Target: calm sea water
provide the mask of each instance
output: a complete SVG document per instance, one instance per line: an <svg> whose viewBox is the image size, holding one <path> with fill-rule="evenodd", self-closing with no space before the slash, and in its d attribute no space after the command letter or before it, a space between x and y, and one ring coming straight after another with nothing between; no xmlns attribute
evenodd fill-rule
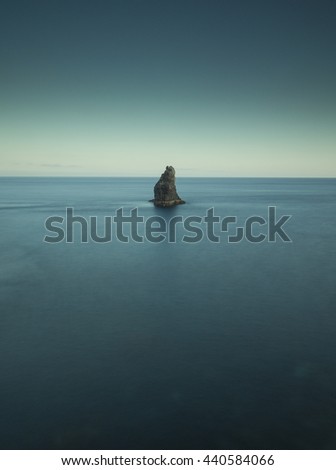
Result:
<svg viewBox="0 0 336 470"><path fill-rule="evenodd" d="M228 449L336 448L336 179L178 179L178 192L188 203L170 210L155 209L149 201L156 178L115 179L111 178L0 178L0 378L0 448L24 449ZM167 220L176 215L204 215L207 208L214 207L218 216L235 215L242 220L251 215L267 216L268 205L276 206L279 215L293 215L285 227L293 242L227 244L225 236L217 245L206 239L197 244L175 243L97 243L45 244L44 220L51 215L65 215L66 206L72 206L77 214L102 218L122 206L126 212L137 206L143 216L162 215Z"/></svg>

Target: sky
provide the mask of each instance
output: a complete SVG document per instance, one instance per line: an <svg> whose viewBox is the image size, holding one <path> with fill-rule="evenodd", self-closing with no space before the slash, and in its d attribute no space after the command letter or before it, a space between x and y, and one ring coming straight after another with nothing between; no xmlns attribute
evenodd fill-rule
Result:
<svg viewBox="0 0 336 470"><path fill-rule="evenodd" d="M167 165L174 165L178 176L336 177L336 2L332 0L91 0L2 1L0 11L0 176L158 176Z"/></svg>

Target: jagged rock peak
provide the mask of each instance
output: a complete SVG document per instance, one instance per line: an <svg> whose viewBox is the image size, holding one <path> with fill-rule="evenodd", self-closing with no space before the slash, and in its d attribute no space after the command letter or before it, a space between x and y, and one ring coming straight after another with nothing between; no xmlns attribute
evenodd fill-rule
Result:
<svg viewBox="0 0 336 470"><path fill-rule="evenodd" d="M175 179L175 169L171 166L167 166L164 172L161 176L159 180L156 184L154 188L154 199L152 200L155 206L162 207L168 207L176 205L186 203L178 195L176 190Z"/></svg>

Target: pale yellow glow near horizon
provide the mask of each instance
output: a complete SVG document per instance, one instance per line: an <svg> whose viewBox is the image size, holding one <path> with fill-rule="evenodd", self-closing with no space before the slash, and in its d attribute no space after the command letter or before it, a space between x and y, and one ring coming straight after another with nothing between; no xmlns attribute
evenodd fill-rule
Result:
<svg viewBox="0 0 336 470"><path fill-rule="evenodd" d="M167 119L135 120L128 122L126 118L119 121L115 118L80 121L78 116L66 119L59 115L55 117L45 114L31 120L14 117L3 121L0 132L0 176L158 176L166 165L174 165L179 176L194 177L211 176L230 177L336 177L336 137L331 125L315 125L313 120L279 121L274 118L267 120L267 116L252 115L222 116L208 120L204 117L187 121L178 116Z"/></svg>

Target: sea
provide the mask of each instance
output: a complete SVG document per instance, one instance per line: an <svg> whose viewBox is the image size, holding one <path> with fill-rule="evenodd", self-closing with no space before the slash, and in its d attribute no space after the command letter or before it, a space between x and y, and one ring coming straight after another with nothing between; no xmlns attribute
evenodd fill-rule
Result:
<svg viewBox="0 0 336 470"><path fill-rule="evenodd" d="M157 178L48 178L2 177L0 186L0 449L336 449L336 180L310 178L177 178L177 191L186 204L170 208L156 208L150 201ZM110 241L83 240L84 218L89 227L94 219L97 231L102 238L106 220L121 212L127 219L134 208L142 221L137 224L138 238L131 237L131 222L123 221L124 238L117 235L114 224ZM47 220L53 220L51 227L65 228L67 208L83 222L73 222L74 232L71 240L47 229ZM290 215L282 227L290 240L269 236L269 226ZM214 223L211 227L204 219L210 209L215 218L231 217L229 224ZM178 221L173 239L161 233L174 217ZM148 218L157 230L148 240ZM252 238L245 236L250 217L255 217L249 225ZM276 211L276 220L270 221L270 207ZM202 229L202 237L197 237L192 227ZM234 236L246 229L240 241ZM212 229L221 235L214 239Z"/></svg>

